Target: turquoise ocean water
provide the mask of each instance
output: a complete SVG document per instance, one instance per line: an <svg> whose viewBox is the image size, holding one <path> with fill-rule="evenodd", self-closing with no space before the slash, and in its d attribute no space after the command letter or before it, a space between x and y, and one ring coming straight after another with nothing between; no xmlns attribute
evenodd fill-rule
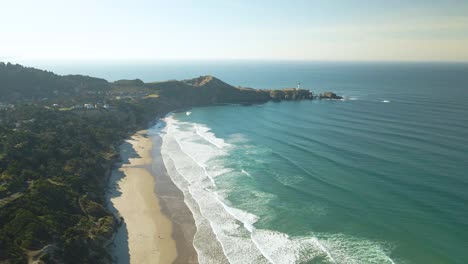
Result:
<svg viewBox="0 0 468 264"><path fill-rule="evenodd" d="M331 63L253 62L227 62L223 63L180 63L147 65L79 66L50 66L45 68L62 73L79 72L111 79L140 78L146 81L189 78L207 74L213 75L231 84L262 88L294 87L300 81L303 88L319 92L330 90L346 97L344 101L310 101L271 103L253 106L228 105L196 108L169 116L159 126L163 139L162 154L170 176L186 195L186 201L194 215L199 230L194 243L202 261L209 263L228 261L237 263L468 263L468 64ZM214 236L222 251L209 251Z"/></svg>

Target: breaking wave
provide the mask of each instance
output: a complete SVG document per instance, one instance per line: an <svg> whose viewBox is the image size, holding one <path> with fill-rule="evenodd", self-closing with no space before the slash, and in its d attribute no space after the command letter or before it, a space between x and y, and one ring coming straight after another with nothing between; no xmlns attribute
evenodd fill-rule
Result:
<svg viewBox="0 0 468 264"><path fill-rule="evenodd" d="M383 243L352 237L342 234L315 233L312 231L299 237L268 229L254 227L261 218L254 213L239 209L226 197L230 190L230 186L225 184L217 184L218 179L237 173L250 177L255 176L243 169L236 171L226 166L224 161L237 146L233 142L240 139L245 140L241 135L235 135L230 143L216 136L209 128L202 124L183 122L169 115L157 125L163 140L161 152L168 174L176 185L184 194L185 202L193 214L197 230L194 240L194 246L198 253L200 263L347 263L395 263L388 256L390 246ZM274 199L274 194L264 193L256 190L256 207ZM285 186L301 180L299 176L288 180L283 179Z"/></svg>

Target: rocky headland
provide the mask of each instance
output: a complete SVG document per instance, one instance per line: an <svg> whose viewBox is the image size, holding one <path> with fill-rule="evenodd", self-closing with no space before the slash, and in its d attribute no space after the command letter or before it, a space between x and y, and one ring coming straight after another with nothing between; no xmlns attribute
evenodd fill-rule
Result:
<svg viewBox="0 0 468 264"><path fill-rule="evenodd" d="M277 89L272 90L264 89L257 89L241 87L235 87L224 82L212 76L202 76L193 79L178 81L170 81L144 84L144 86L153 89L158 90L161 96L173 100L178 104L182 104L191 106L230 103L250 104L253 103L264 103L270 101L276 101L274 102L285 101L310 100L317 99L341 99L343 98L331 92L316 95L311 90L293 88Z"/></svg>

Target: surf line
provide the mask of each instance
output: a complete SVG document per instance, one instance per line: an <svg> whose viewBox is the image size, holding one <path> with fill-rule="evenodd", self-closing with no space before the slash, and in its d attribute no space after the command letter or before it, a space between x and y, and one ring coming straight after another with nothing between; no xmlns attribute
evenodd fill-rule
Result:
<svg viewBox="0 0 468 264"><path fill-rule="evenodd" d="M201 164L187 152L186 152L182 146L182 145L179 141L174 135L173 137L174 139L181 150L181 151L191 159L199 166L203 169L205 175L209 178L212 183L215 188L216 186L216 184L214 180L208 173L205 165ZM190 184L190 181L189 182Z"/></svg>
<svg viewBox="0 0 468 264"><path fill-rule="evenodd" d="M224 146L221 146L209 139L205 136L200 133L199 131L198 124L194 124L196 134L203 138L204 139L208 142L220 149L224 148L222 147Z"/></svg>
<svg viewBox="0 0 468 264"><path fill-rule="evenodd" d="M210 191L218 202L231 217L242 223L245 229L250 233L250 237L252 242L255 246L259 253L269 262L273 264L277 263L273 259L268 253L264 251L262 247L255 238L256 228L252 225L258 221L258 217L254 215L256 219L251 223L246 222L241 219L232 211L230 207L225 204L221 199L217 191L214 190ZM181 151L200 167L202 168L205 175L207 177L211 180L213 187L216 187L216 184L214 180L209 174L207 170L205 165L200 163L185 150L183 145L177 137L173 134L173 138L179 147ZM327 257L332 263L336 263L336 260L332 256L328 249L315 237L315 243L320 249ZM222 149L223 147L217 144L200 133L198 124L194 124L196 134L217 148ZM225 248L218 235L217 232L214 232L216 237L220 243L223 250L225 256L230 259ZM210 224L212 230L215 230L212 221L201 212L202 216L207 219ZM176 168L177 172L182 175L180 171Z"/></svg>
<svg viewBox="0 0 468 264"><path fill-rule="evenodd" d="M200 214L203 218L207 220L214 234L222 249L224 255L231 264L235 261L229 257L228 251L220 238L218 232L216 232L216 229L212 220L204 214L203 210L200 210ZM173 140L176 142L179 147L180 151L183 153L204 170L204 174L211 180L213 186L216 186L214 180L208 173L205 166L201 164L187 152L184 149L183 145L176 136L172 135ZM206 190L211 193L214 197L222 206L228 214L232 216L232 215L226 208L224 203L220 200L219 195L216 191L212 191ZM180 170L175 166L176 171L189 183L188 190L190 194L190 186L192 182L188 180ZM173 156L169 153L168 157L174 162ZM197 204L199 202L194 199ZM238 218L233 217L236 219Z"/></svg>
<svg viewBox="0 0 468 264"><path fill-rule="evenodd" d="M223 254L227 259L229 263L232 263L233 261L229 256L225 247L221 241L221 240L218 234L215 230L214 224L212 220L204 214L203 210L199 209L199 212L202 218L204 218L209 223L210 227L223 252ZM198 202L193 196L190 190L190 185L193 183L187 179L180 171L175 164L174 158L172 157L170 153L168 153L168 157L172 162L176 171L188 184L186 191L190 194L191 194L191 199L200 207L199 203ZM185 196L185 188L184 188L176 183L177 187L181 190L182 190L184 194ZM191 210L195 210L186 202L185 202L189 208L192 212L192 214L196 214ZM194 244L194 246L198 253L199 253L200 249ZM181 149L181 151L191 158L190 156ZM172 182L176 182L170 175ZM199 254L199 262L201 263L200 259L201 255ZM174 136L173 138L176 142L177 141Z"/></svg>

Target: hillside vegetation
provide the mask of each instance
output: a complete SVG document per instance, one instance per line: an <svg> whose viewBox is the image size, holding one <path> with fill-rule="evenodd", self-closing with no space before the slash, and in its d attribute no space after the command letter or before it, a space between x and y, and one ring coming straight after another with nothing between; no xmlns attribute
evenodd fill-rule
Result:
<svg viewBox="0 0 468 264"><path fill-rule="evenodd" d="M155 100L148 99L140 104L118 102L116 108L111 110L94 110L60 111L33 105L26 105L0 111L0 202L0 229L0 260L7 260L11 263L26 263L27 252L55 247L53 254L42 254L37 257L49 263L108 263L110 260L103 246L111 239L118 222L105 208L104 192L110 169L117 156L116 146L133 131L143 127L158 114L168 112Z"/></svg>

